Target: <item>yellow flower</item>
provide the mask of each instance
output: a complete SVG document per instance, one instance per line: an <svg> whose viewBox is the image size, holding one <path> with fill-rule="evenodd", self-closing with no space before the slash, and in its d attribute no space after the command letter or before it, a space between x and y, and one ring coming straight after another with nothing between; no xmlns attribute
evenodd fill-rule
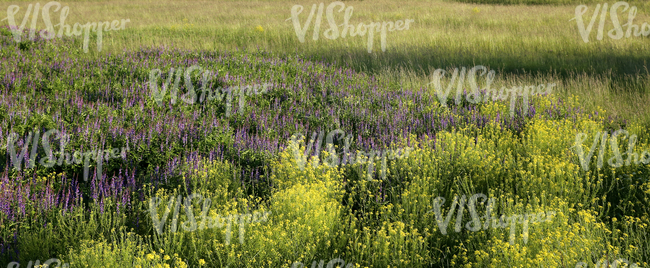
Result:
<svg viewBox="0 0 650 268"><path fill-rule="evenodd" d="M202 259L199 260L199 265L202 266L206 264L206 262Z"/></svg>
<svg viewBox="0 0 650 268"><path fill-rule="evenodd" d="M472 11L475 13L479 13L480 11L476 6Z"/></svg>
<svg viewBox="0 0 650 268"><path fill-rule="evenodd" d="M264 32L264 30L262 26L260 25L258 25L255 29L255 30L260 32Z"/></svg>

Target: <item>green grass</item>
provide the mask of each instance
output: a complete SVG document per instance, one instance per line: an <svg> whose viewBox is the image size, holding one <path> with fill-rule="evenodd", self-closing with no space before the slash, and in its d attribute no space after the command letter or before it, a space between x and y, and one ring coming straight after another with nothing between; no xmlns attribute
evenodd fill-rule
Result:
<svg viewBox="0 0 650 268"><path fill-rule="evenodd" d="M331 130L346 119L363 125L367 118L348 113L315 116L304 111L325 109L330 105L347 109L367 109L380 118L390 118L382 100L367 99L368 92L402 91L422 88L427 94L419 102L405 97L399 109L421 116L448 112L440 108L429 82L434 71L483 65L497 72L492 88L558 83L552 98L534 99L540 117L528 120L523 129L513 130L491 125L478 129L472 126L438 132L435 139L415 145L419 148L410 158L389 164L391 183L366 182L364 170L356 166L339 170L322 166L298 170L287 151L273 156L252 149L236 154L232 130L251 123L245 116L216 120L229 127L221 133L210 133L191 144L203 152L225 144L229 154L238 156L232 163L211 162L199 173L190 172L193 163L183 163L183 173L155 192L149 188L141 190L146 199L155 195L163 199L198 191L213 199L212 216L267 208L275 214L268 223L247 226L245 244L239 244L234 231L231 245L224 246L224 229L155 236L148 218L148 203L135 201L127 217L102 212L86 193L84 206L65 215L55 213L2 226L2 238L12 237L12 228L20 228L21 259L54 258L80 266L176 265L208 263L208 267L288 267L294 261L328 260L339 256L365 267L555 267L573 267L577 261L595 262L605 254L619 255L646 265L650 256L647 237L649 184L618 180L620 174L649 174L647 165L583 172L570 150L576 133L624 128L640 136L636 151L648 150L650 119L650 71L646 68L650 53L649 37L595 40L597 22L589 43L583 43L573 16L577 5L588 4L587 23L598 1L542 0L516 0L344 1L355 9L351 24L414 19L409 30L388 32L387 50L382 52L376 35L372 54L366 51L367 36L327 40L322 33L329 28L324 17L319 40L311 40L313 25L307 30L305 43L299 42L290 19L292 5L301 4L305 9L300 17L302 25L314 1L117 1L74 1L61 3L70 7L67 24L130 18L125 30L104 33L102 52L96 50L96 36L90 37L89 54L82 53L80 40L45 48L42 56L20 66L2 66L3 71L37 69L48 78L42 80L47 95L24 85L15 94L32 94L32 100L0 111L0 119L6 120L7 109L26 109L61 92L82 92L89 103L110 103L94 95L110 82L108 90L121 100L121 89L144 83L148 69L142 66L111 65L96 79L70 86L46 69L47 60L63 55L82 60L104 60L124 51L163 46L194 51L180 56L171 51L160 58L202 62L201 55L229 51L236 55L223 66L206 66L236 76L270 79L289 84L303 82L306 90L296 94L289 86L267 97L255 99L246 115L274 107L271 99L281 100L276 116L296 107L303 113L297 119ZM430 209L434 197L445 196L447 210L454 196L477 193L497 196L500 213L508 215L532 211L562 211L555 222L532 227L529 245L510 247L506 230L440 234ZM156 119L199 113L196 123L222 112L219 103L213 108L174 106L168 113L149 102L121 108L119 101L93 110L85 106L75 121L69 121L70 128L111 115L126 114L125 128L148 129L155 125L147 111L161 112ZM142 180L152 177L153 168L186 151L177 136L166 151L156 151L166 137L157 137L150 149L144 142L134 145L130 160L136 163ZM51 127L53 114L48 108L10 127L25 132L35 126ZM333 68L314 65L315 70L299 69L298 59L320 61L360 72L351 76L337 75ZM281 129L269 124L250 127L270 140L279 139L293 129ZM263 166L265 183L240 182L236 175ZM629 1L639 9L634 23L650 22L650 2ZM483 116L506 110L504 102L475 105ZM14 3L21 7L17 18L20 22L29 1L2 2L0 9ZM344 99L325 95L345 87L353 88ZM0 49L0 58L16 56L12 46ZM77 112L60 99L50 107ZM44 170L29 170L23 180L46 174ZM288 60L274 70L265 59ZM26 52L39 45L25 42L17 46ZM342 79L338 89L324 82ZM115 204L107 201L105 209L114 213ZM566 114L541 114L546 108ZM374 133L370 129L357 135L367 138ZM200 204L194 202L194 215L201 213ZM575 106L586 110L572 117ZM63 171L72 173L80 168L66 167ZM395 107L398 99L384 100ZM141 126L131 122L139 115ZM52 224L42 228L44 217ZM605 162L614 154L607 150ZM58 24L58 11L51 19ZM612 28L608 17L605 30ZM82 66L75 72L88 72ZM156 66L150 59L145 66ZM250 56L250 64L241 58ZM38 28L45 27L40 18Z"/></svg>
<svg viewBox="0 0 650 268"><path fill-rule="evenodd" d="M332 40L325 39L322 32L329 28L324 17L319 40L312 40L313 24L307 31L305 44L299 42L289 18L291 7L299 2L291 1L253 2L227 1L223 2L203 1L113 1L111 6L104 7L102 2L65 2L70 8L68 23L123 19L131 19L125 30L104 33L103 52L97 52L95 38L91 38L89 55L79 55L84 57L165 44L181 48L219 50L251 50L264 49L280 56L291 54L310 56L357 70L401 81L406 86L418 87L425 85L433 70L440 68L483 65L496 70L500 79L507 80L510 74L515 79L534 76L547 80L558 78L566 84L583 85L564 89L569 92L611 111L649 123L650 111L642 100L649 96L647 63L650 47L647 37L634 37L615 40L606 37L601 41L595 40L597 22L589 43L582 42L575 20L571 21L576 5L554 6L513 6L470 4L440 1L410 1L406 3L390 1L371 2L359 1L345 2L346 6L354 7L351 24L410 19L415 19L409 30L387 33L387 51L382 52L376 35L373 53L366 53L366 37L349 37ZM630 2L639 8L635 23L650 22L650 2ZM300 2L305 8L300 18L303 25L313 2ZM598 92L619 96L618 101L612 102L610 98L593 97ZM18 18L22 18L28 2L19 2L20 10ZM596 4L590 4L584 20L593 12ZM611 22L608 17L605 30L611 29ZM262 27L263 32L255 30L258 25ZM39 18L39 27L45 27ZM621 25L626 20L621 16ZM58 16L52 19L58 23Z"/></svg>

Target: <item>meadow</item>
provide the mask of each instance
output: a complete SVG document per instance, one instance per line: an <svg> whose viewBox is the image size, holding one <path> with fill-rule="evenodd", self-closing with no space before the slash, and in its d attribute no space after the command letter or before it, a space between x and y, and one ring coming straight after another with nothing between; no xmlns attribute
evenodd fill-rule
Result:
<svg viewBox="0 0 650 268"><path fill-rule="evenodd" d="M343 1L342 5L355 8L349 24L413 20L408 29L388 32L383 50L378 31L370 54L366 36L325 38L329 20L323 14L318 41L313 39L314 20L300 42L291 19L293 5L301 5L300 23L302 28L315 1L97 1L59 2L70 9L66 24L130 19L123 29L103 32L101 52L97 46L98 34L91 32L86 54L82 36L28 39L32 18L28 19L19 43L7 20L0 21L0 192L0 267L24 267L57 261L70 267L424 267L647 267L650 260L650 209L650 129L650 70L650 41L646 35L615 40L606 35L613 25L607 13L604 38L597 40L598 18L587 43L583 41L574 17L578 4L589 6L583 19L587 25L597 4L616 2L559 0L515 0ZM487 98L488 86L495 90L554 83L554 90L526 98ZM494 81L477 74L477 85L483 101L470 101L476 94L470 76L451 80L453 70L480 66L495 72ZM11 5L19 6L15 20L20 24L31 1L1 2L0 20ZM627 1L638 8L635 24L650 23L650 2ZM447 100L441 100L433 82L438 69L447 71L441 83L452 88ZM158 70L157 88L168 90L162 99L152 93L152 70ZM244 91L262 83L271 87L255 93ZM385 157L379 153L399 150L408 154ZM58 24L60 12L51 11L51 21ZM619 11L620 24L627 22L627 12ZM42 18L38 18L36 29L47 29ZM629 264L614 266L615 260L627 260ZM197 65L202 71L187 71Z"/></svg>

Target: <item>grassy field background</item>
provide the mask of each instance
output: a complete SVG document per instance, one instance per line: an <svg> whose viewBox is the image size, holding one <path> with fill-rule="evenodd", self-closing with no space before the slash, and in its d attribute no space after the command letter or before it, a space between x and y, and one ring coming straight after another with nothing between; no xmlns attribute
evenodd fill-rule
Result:
<svg viewBox="0 0 650 268"><path fill-rule="evenodd" d="M376 36L372 54L366 51L366 37L350 37L327 40L321 34L328 27L324 17L319 40L312 40L313 22L307 33L305 43L299 43L290 19L290 8L297 3L305 7L302 16L311 10L311 5L322 2L260 1L140 1L82 1L70 2L69 24L129 18L126 30L104 33L104 52L90 49L90 54L114 53L145 47L169 45L180 48L218 50L222 49L251 51L261 49L280 55L294 54L308 56L360 71L400 80L404 86L417 87L427 85L434 69L481 65L497 70L497 87L511 83L525 84L529 81L561 81L563 93L578 95L592 110L597 105L618 115L637 118L650 126L650 111L644 101L648 99L649 75L647 64L650 45L647 38L635 37L614 40L606 36L601 42L595 39L598 21L592 31L589 44L582 42L573 16L577 4L585 1L547 1L566 5L491 5L459 3L452 1L411 1L404 3L393 1L346 1L346 6L354 6L351 24L410 19L416 20L410 30L389 32L387 38L388 50L382 53ZM645 22L650 22L650 1L629 1L639 9L634 23L640 26ZM8 3L22 3L19 14L23 14L29 1ZM585 16L585 23L596 7L593 3ZM605 32L612 27L608 16ZM39 27L45 26L39 19ZM621 25L627 20L621 18Z"/></svg>
<svg viewBox="0 0 650 268"><path fill-rule="evenodd" d="M300 44L290 20L292 5L300 4L305 8L300 17L302 25L314 1L81 1L59 2L71 8L66 24L131 19L124 30L103 33L103 51L96 51L96 35L90 38L89 53L83 53L80 39L15 43L5 31L1 44L2 140L6 165L2 178L0 204L7 204L0 215L0 265L19 260L21 267L31 260L57 257L77 267L197 267L290 267L295 260L306 264L339 257L360 267L573 267L581 260L592 265L601 260L623 257L647 268L650 257L647 233L650 216L646 203L650 200L650 165L630 165L617 169L606 166L615 153L608 148L604 154L605 168L583 171L572 147L577 133L586 132L590 135L582 147L588 152L594 132L624 129L639 136L636 152L650 151L650 105L649 37L596 40L597 21L588 44L582 41L573 17L577 4L588 3L587 23L598 1L539 0L344 1L355 9L350 24L414 19L409 30L388 32L386 52L382 52L377 34L372 53L367 53L366 36L327 40L322 33L329 27L324 17L319 40L312 40L313 22ZM274 81L280 85L268 95L251 98L243 115L224 118L224 104L185 106L181 103L156 107L146 86L150 69L167 70L180 64L220 71L217 83L228 84ZM28 130L36 128L65 128L75 135L73 145L82 149L99 144L114 148L129 145L132 150L124 161L116 160L105 166L106 181L80 182L81 165L16 170L8 165L7 134L17 131L26 140ZM293 132L329 131L338 128L355 135L354 149L365 150L373 146L416 148L410 157L389 163L388 182L366 181L363 167L335 169L324 165L299 170L288 141ZM428 84L435 69L469 68L478 64L497 71L493 88L557 83L554 95L532 98L533 115L506 119L507 102L452 105L452 109L441 108L433 87ZM268 223L247 225L246 244L240 244L235 230L230 244L225 244L225 231L204 230L156 235L149 216L149 198L160 197L163 208L171 197L194 193L212 197L213 214L227 215L260 209L274 212ZM445 196L444 216L454 197L478 193L498 197L498 215L557 210L556 222L532 227L527 245L518 232L516 245L508 245L508 231L452 232L455 220L450 221L449 235L441 235L432 212L434 197ZM41 205L39 197L60 191L78 202L77 207ZM650 1L628 1L639 8L634 24L650 23ZM30 1L11 1L0 4L0 10L14 4L21 7L16 19L20 21ZM194 216L201 214L201 201L194 201ZM23 192L38 191L26 198ZM612 27L608 17L605 32ZM37 28L45 28L40 17ZM115 186L116 178L126 186ZM58 11L51 20L58 23Z"/></svg>
<svg viewBox="0 0 650 268"><path fill-rule="evenodd" d="M70 3L69 24L128 18L132 20L126 30L104 33L104 52L91 49L90 53L113 53L145 47L165 45L190 49L266 50L279 55L293 54L309 56L368 73L398 79L405 85L416 87L427 85L434 69L482 65L498 70L497 88L507 81L520 84L533 80L554 81L561 77L564 92L574 94L585 100L585 105L594 104L620 115L637 118L650 125L650 112L644 102L648 97L648 75L647 64L650 45L647 38L637 37L614 40L606 36L602 41L596 41L597 21L589 43L582 42L575 21L568 21L573 18L576 5L585 1L547 1L574 5L548 6L466 4L449 1L410 1L406 3L391 1L353 1L344 3L354 8L351 24L414 18L415 22L409 30L389 32L387 37L388 51L381 52L377 37L371 54L366 51L366 37L340 38L328 41L321 34L328 27L324 17L319 41L311 40L313 24L308 31L305 44L298 41L291 22L285 20L291 16L290 8L297 3L305 7L302 16L311 10L311 5L321 2L260 1L140 1L83 1ZM645 22L650 22L650 1L629 1L639 9L635 21L640 27ZM596 7L592 4L584 19L585 23ZM19 13L23 15L28 1L6 3L24 3ZM612 27L608 17L606 32ZM39 27L44 27L43 21L39 20Z"/></svg>

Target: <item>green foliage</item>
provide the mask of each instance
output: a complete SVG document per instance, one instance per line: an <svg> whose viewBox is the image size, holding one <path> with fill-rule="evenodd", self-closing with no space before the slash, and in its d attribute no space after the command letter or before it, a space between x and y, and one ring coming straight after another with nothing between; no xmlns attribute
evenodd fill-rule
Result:
<svg viewBox="0 0 650 268"><path fill-rule="evenodd" d="M4 99L0 106L1 142L0 163L9 163L5 134L14 132L25 138L29 131L57 128L76 133L66 148L68 153L100 144L107 149L129 147L126 160L114 159L104 164L105 179L133 178L134 184L122 197L111 196L112 186L81 182L78 204L71 210L61 207L47 208L37 196L49 191L60 193L81 177L83 164L5 170L0 181L0 198L8 204L0 215L0 246L10 245L0 256L0 265L19 258L20 262L57 257L74 267L290 267L296 260L305 263L340 258L359 267L572 267L581 260L592 264L604 256L622 257L647 265L650 254L647 232L650 225L650 169L647 164L597 168L594 157L588 171L583 171L574 147L575 134L624 129L638 136L636 152L650 151L649 115L645 106L650 76L642 72L648 50L642 39L581 43L573 21L568 23L577 4L594 4L600 1L539 0L450 0L438 10L439 1L419 1L404 9L354 2L356 21L415 18L420 29L389 35L389 49L366 53L364 39L320 40L297 43L291 24L273 24L290 11L259 2L268 16L259 16L265 31L254 32L246 16L231 20L233 2L219 2L217 15L206 16L207 23L185 22L180 26L140 24L137 29L105 35L105 49L140 49L120 55L82 51L80 38L13 43L10 31L0 28L0 58L21 60L0 69L0 77L12 77L16 73L30 73L15 81L0 84ZM530 99L536 115L505 118L509 103L498 101L474 104L464 100L457 106L451 97L443 109L428 82L432 69L475 65L480 63L504 74L492 87L557 82L562 84L559 94ZM365 140L350 146L353 151L368 145L415 149L408 158L387 160L387 179L377 179L379 161L375 161L375 177L368 181L367 163L332 167L313 157L300 170L292 150L285 140L292 133L336 129L343 125L351 129L354 139ZM227 117L225 99L189 105L166 96L161 107L148 94L149 71L159 68L165 76L171 68L187 68L194 64L214 73L210 89L264 82L282 84L269 93L247 96L244 111ZM447 200L440 211L447 216L453 198L481 193L496 200L491 217L556 211L553 221L530 225L525 239L521 224L517 226L512 245L509 228L469 231L466 224L473 219L468 210L450 220L446 236L441 233L432 202L439 196ZM174 209L163 224L165 232L157 233L150 211L163 215L169 200L201 193L187 208L183 203L176 222L183 225L191 221L190 210L199 225L205 199L212 200L206 215L213 218L267 211L272 213L264 222L190 230L169 231ZM149 43L166 43L183 40L171 49L148 49ZM409 128L418 120L430 120L431 129ZM203 6L193 12L211 12L212 2L186 4ZM153 16L152 21L174 20L180 13ZM77 62L67 70L55 65L71 59ZM189 82L197 89L202 77L196 72ZM603 153L604 162L615 156L609 145ZM476 205L483 225L486 203ZM255 135L268 144L245 144ZM404 122L394 119L403 113L415 115ZM485 118L481 125L468 123L472 117ZM151 198L159 198L161 206L150 208ZM25 215L7 215L4 211L21 211L24 207ZM385 136L396 136L399 142L383 142ZM183 74L179 96L187 91ZM390 124L391 134L375 130ZM453 2L492 4L477 7ZM626 151L628 138L620 143L621 151ZM557 14L544 16L544 7ZM524 4L553 6L500 6ZM191 51L176 50L189 44ZM231 100L237 110L238 95ZM159 171L173 164L177 169ZM38 156L47 153L39 145ZM252 118L266 115L265 121Z"/></svg>

